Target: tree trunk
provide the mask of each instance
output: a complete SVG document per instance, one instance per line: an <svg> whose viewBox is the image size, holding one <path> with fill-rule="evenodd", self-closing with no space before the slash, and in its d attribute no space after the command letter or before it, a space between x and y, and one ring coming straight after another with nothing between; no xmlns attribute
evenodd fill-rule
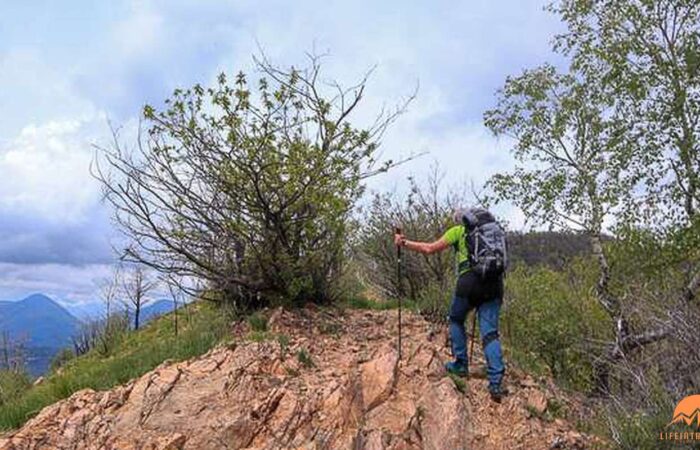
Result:
<svg viewBox="0 0 700 450"><path fill-rule="evenodd" d="M138 302L135 306L135 311L134 326L135 330L138 330L139 328L139 323L141 306Z"/></svg>

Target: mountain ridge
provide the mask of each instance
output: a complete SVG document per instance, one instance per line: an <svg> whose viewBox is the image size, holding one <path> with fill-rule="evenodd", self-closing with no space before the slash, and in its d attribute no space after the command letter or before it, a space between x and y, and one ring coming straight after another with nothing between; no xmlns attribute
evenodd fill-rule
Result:
<svg viewBox="0 0 700 450"><path fill-rule="evenodd" d="M25 363L30 375L39 376L47 371L54 356L62 349L72 345L71 338L78 332L80 323L69 311L57 302L44 294L36 293L17 301L6 301L0 302L0 332L8 334L11 342L18 343L26 354Z"/></svg>
<svg viewBox="0 0 700 450"><path fill-rule="evenodd" d="M407 312L403 315L405 335L402 360L397 359L395 327L398 311L304 309L291 311L280 309L267 312L267 331L261 335L245 320L232 324L230 338L202 356L181 362L169 361L123 385L100 393L87 388L45 409L19 429L0 437L0 450L23 450L43 446L47 448L194 449L246 448L287 449L291 448L405 450L459 448L494 450L505 448L588 448L595 438L576 431L573 425L560 418L551 422L532 414L528 404L543 412L549 399L562 397L553 384L540 383L513 368L507 380L511 394L499 405L490 400L483 375L457 381L446 375L443 364L449 357L443 338L420 315ZM476 364L484 364L483 356L477 349ZM573 406L578 401L571 397L566 402Z"/></svg>
<svg viewBox="0 0 700 450"><path fill-rule="evenodd" d="M12 340L27 340L26 345L34 347L61 348L70 344L70 339L78 329L79 321L68 310L46 295L37 293L28 296L18 301L0 303L3 313L0 317L0 330L8 332Z"/></svg>

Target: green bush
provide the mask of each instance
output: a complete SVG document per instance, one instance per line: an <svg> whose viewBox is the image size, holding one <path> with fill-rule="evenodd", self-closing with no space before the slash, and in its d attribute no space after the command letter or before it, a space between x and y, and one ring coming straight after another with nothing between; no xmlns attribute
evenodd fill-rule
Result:
<svg viewBox="0 0 700 450"><path fill-rule="evenodd" d="M297 354L297 358L298 360L304 367L309 368L315 367L315 364L309 353L304 349L300 349Z"/></svg>
<svg viewBox="0 0 700 450"><path fill-rule="evenodd" d="M430 315L439 315L442 308L443 293L454 288L454 255L451 250L427 256L404 249L402 255L402 277L398 277L396 248L393 240L394 224L399 224L407 239L431 242L441 237L445 231L455 224L451 217L454 207L466 204L466 200L459 192L448 189L444 184L440 169L434 165L424 185L419 184L414 177L409 178L410 190L404 198L393 193L375 194L371 202L364 211L357 229L357 237L354 242L355 254L361 269L361 277L366 286L377 292L379 297L388 298L407 297L424 305L422 309Z"/></svg>
<svg viewBox="0 0 700 450"><path fill-rule="evenodd" d="M0 372L0 407L10 402L22 394L31 387L31 381L27 373L23 370L3 369Z"/></svg>
<svg viewBox="0 0 700 450"><path fill-rule="evenodd" d="M162 273L200 280L220 292L222 298L248 310L275 303L332 302L335 285L343 269L349 217L364 191L366 179L395 165L391 161L379 162L378 148L382 134L404 109L411 98L390 112L383 110L365 127L356 126L353 111L363 102L366 79L349 88L327 91L318 56L310 56L309 66L286 68L271 66L266 58L255 59L255 71L250 78L242 72L230 77L221 73L211 87L196 85L188 89L177 89L159 106L144 106L144 139L129 152L118 141L97 161L95 173L102 183L106 201L114 206L117 221L125 235L133 239L129 259L157 267Z"/></svg>
<svg viewBox="0 0 700 450"><path fill-rule="evenodd" d="M44 383L22 392L18 391L8 397L5 403L0 402L0 430L14 429L20 426L46 406L65 398L77 391L86 388L105 390L140 376L167 360L185 360L206 352L227 335L230 317L212 304L202 302L186 306L189 312L180 322L180 331L176 337L171 315L166 315L151 322L139 331L130 333L113 349L109 357L103 357L96 349L83 356L65 362L62 371L48 376Z"/></svg>
<svg viewBox="0 0 700 450"><path fill-rule="evenodd" d="M517 363L525 369L537 373L549 373L566 387L585 390L590 387L592 372L591 362L585 339L602 339L610 329L608 317L596 301L592 290L594 273L589 262L582 260L572 263L563 273L544 267L528 268L520 266L514 269L507 278L505 302L501 322L501 330L506 348Z"/></svg>
<svg viewBox="0 0 700 450"><path fill-rule="evenodd" d="M75 352L69 348L65 348L55 355L51 362L49 370L52 373L56 371L63 366L69 361L75 358Z"/></svg>
<svg viewBox="0 0 700 450"><path fill-rule="evenodd" d="M267 331L268 327L267 318L262 315L263 314L257 313L253 313L248 318L248 322L252 330L256 332L263 332Z"/></svg>

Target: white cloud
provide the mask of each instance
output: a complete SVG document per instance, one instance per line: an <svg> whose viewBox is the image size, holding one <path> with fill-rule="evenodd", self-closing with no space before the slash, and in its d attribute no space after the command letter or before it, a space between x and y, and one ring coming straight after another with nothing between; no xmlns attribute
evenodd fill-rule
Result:
<svg viewBox="0 0 700 450"><path fill-rule="evenodd" d="M88 171L94 141L104 144L109 133L102 110L121 125L134 119L144 102L159 104L174 87L210 83L219 71L249 70L259 42L276 63L298 65L314 42L318 50L331 52L325 66L327 76L346 84L357 80L370 66L378 65L366 92L366 101L356 116L359 124L368 124L382 105L396 103L420 81L419 97L385 137L381 152L393 159L419 151L429 151L430 155L371 181L372 189L405 188L407 174L421 174L434 159L446 170L448 183L483 182L493 173L513 166L507 150L510 142L495 140L481 124L482 111L492 105L494 91L503 84L505 76L550 59L549 39L561 24L541 10L544 0L515 1L497 4L488 0L416 2L330 2L318 0L301 2L237 0L187 2L183 0L123 0L101 9L83 4L90 27L65 30L71 39L54 39L62 24L52 21L52 28L33 30L42 36L26 40L22 30L0 37L0 110L0 225L16 234L1 236L0 249L36 248L32 252L42 255L55 248L51 261L60 261L65 249L38 235L47 232L42 228L17 226L25 223L52 222L51 233L61 227L79 230L97 215L99 189ZM0 264L0 292L26 293L42 290L59 298L89 298L93 275L103 270L100 265L85 266ZM524 222L521 213L504 204L499 212L517 227ZM75 261L102 262L79 256ZM75 42L85 42L79 50Z"/></svg>
<svg viewBox="0 0 700 450"><path fill-rule="evenodd" d="M110 275L111 266L103 264L76 266L57 264L36 264L32 265L0 263L0 291L3 296L0 300L18 300L34 293L42 293L65 304L77 304L95 302L98 298L98 283Z"/></svg>
<svg viewBox="0 0 700 450"><path fill-rule="evenodd" d="M71 72L49 63L44 52L40 49L18 46L4 54L0 52L0 83L3 87L0 91L0 147L5 144L22 129L32 123L37 124L52 121L74 120L78 117L96 114L91 102L77 94L71 84Z"/></svg>
<svg viewBox="0 0 700 450"><path fill-rule="evenodd" d="M94 116L89 118L61 121L54 121L39 125L29 125L22 129L19 135L8 144L0 147L0 211L6 211L51 222L64 223L68 225L80 222L99 201L99 187L90 174L89 167L93 154L91 145L98 133L97 128L107 129L106 122L102 116Z"/></svg>

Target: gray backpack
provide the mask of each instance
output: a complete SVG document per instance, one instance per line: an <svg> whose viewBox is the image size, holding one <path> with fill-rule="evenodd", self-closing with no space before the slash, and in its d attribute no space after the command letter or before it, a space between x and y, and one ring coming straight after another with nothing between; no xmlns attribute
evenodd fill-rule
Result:
<svg viewBox="0 0 700 450"><path fill-rule="evenodd" d="M483 279L496 279L505 273L508 263L507 241L505 232L492 214L488 210L481 208L472 208L463 211L462 220L465 227L465 237L469 255L468 263L471 270Z"/></svg>

